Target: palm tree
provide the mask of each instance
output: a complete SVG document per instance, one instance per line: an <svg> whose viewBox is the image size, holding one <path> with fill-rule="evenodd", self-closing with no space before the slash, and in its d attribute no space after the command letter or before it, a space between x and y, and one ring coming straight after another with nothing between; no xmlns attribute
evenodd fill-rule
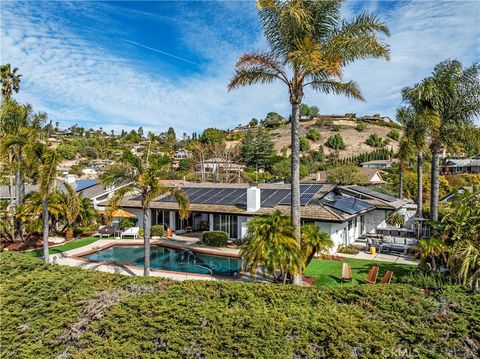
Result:
<svg viewBox="0 0 480 359"><path fill-rule="evenodd" d="M301 273L304 266L303 257L298 242L295 238L295 234L294 227L290 218L277 211L272 214L259 216L249 221L247 235L247 239L241 246L240 254L242 256L244 269L249 270L252 275L256 274L258 268L261 266L264 271L272 276L276 277L277 271L280 270L280 278L285 283L289 274L293 275Z"/></svg>
<svg viewBox="0 0 480 359"><path fill-rule="evenodd" d="M5 65L1 65L0 71L1 73L2 95L5 99L10 99L11 95L13 91L18 93L20 85L20 77L23 75L17 74L18 68L14 67L12 72L10 63Z"/></svg>
<svg viewBox="0 0 480 359"><path fill-rule="evenodd" d="M389 36L389 29L374 16L367 14L360 15L350 22L341 19L341 9L342 1L302 1L258 0L257 5L265 36L271 51L264 53L248 53L241 56L235 65L235 73L228 86L229 91L247 85L271 83L278 80L287 86L292 110L291 117L291 214L294 227L295 238L301 243L300 228L300 206L299 113L304 94L304 89L309 87L316 91L326 93L343 94L359 100L364 100L355 81L341 82L342 71L345 66L359 59L372 58L389 58L389 48L378 40L377 32ZM302 277L296 276L295 281L299 285Z"/></svg>
<svg viewBox="0 0 480 359"><path fill-rule="evenodd" d="M412 155L412 147L406 135L403 135L400 140L399 145L399 149L398 153L399 159L399 192L398 194L400 199L403 199L403 189L404 173L407 168Z"/></svg>
<svg viewBox="0 0 480 359"><path fill-rule="evenodd" d="M440 63L435 67L432 75L413 87L407 90L409 99L421 110L430 110L430 116L438 116L430 130L431 140L430 147L432 154L430 216L433 221L438 221L439 179L439 160L441 150L449 146L453 146L462 142L462 139L466 138L473 127L473 117L480 115L480 64L475 64L465 69L458 60L447 60Z"/></svg>
<svg viewBox="0 0 480 359"><path fill-rule="evenodd" d="M179 204L179 213L181 218L187 218L189 213L189 201L185 192L178 188L167 187L162 184L159 179L162 174L162 167L156 164L151 155L148 162L127 152L123 156L119 161L108 168L102 176L101 181L104 185L108 185L132 183L132 185L123 187L116 191L115 195L111 202L111 208L117 207L121 200L133 192L140 194L143 214L144 244L144 275L149 277L150 271L150 243L151 221L151 202L156 198L164 194L171 194Z"/></svg>
<svg viewBox="0 0 480 359"><path fill-rule="evenodd" d="M430 259L432 270L437 271L437 265L436 258L443 255L445 260L445 255L448 250L448 246L441 240L437 238L431 238L429 239L423 239L419 241L416 247L416 256L420 259L422 263L427 263Z"/></svg>
<svg viewBox="0 0 480 359"><path fill-rule="evenodd" d="M406 101L408 105L399 109L397 114L397 118L404 127L405 135L405 143L401 144L401 146L406 146L407 148L402 150L408 152L408 144L412 144L417 154L417 217L420 218L423 216L423 154L425 150L428 137L430 133L430 129L434 126L437 120L436 114L427 109L422 109L411 95L411 90L407 88L402 91L404 101Z"/></svg>
<svg viewBox="0 0 480 359"><path fill-rule="evenodd" d="M312 223L308 223L301 226L302 244L302 249L304 261L304 266L306 269L313 258L315 254L321 251L328 251L335 245L327 233L321 231L316 225Z"/></svg>
<svg viewBox="0 0 480 359"><path fill-rule="evenodd" d="M57 168L61 158L59 153L54 150L50 149L45 151L41 160L41 164L39 172L40 176L40 188L39 192L41 197L42 205L42 233L44 253L44 261L48 263L49 261L49 249L48 245L49 229L49 218L48 201L55 183L57 174Z"/></svg>

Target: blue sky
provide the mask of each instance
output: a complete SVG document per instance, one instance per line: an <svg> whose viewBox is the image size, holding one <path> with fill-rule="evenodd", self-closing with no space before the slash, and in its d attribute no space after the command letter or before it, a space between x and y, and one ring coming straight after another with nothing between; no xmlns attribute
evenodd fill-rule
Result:
<svg viewBox="0 0 480 359"><path fill-rule="evenodd" d="M289 112L288 94L281 84L251 87L228 93L226 88L236 60L244 51L267 50L253 1L126 2L62 1L33 1L23 2L1 1L1 63L12 63L23 76L21 91L16 97L33 105L36 110L46 111L53 122L59 121L63 128L75 124L85 127L102 127L106 130L130 129L139 127L159 133L172 125L178 133L200 131L207 127L231 128L254 117L263 118L268 111L275 111L287 116ZM364 11L375 12L390 28L392 36L386 40L391 47L392 61L370 60L355 63L346 69L345 80L354 79L360 84L367 101L363 103L337 96L328 96L307 91L305 103L319 106L321 113L340 113L355 112L359 114L381 113L393 117L401 101L399 90L428 76L435 64L447 58L456 58L467 64L480 61L480 4L476 1L347 1L343 9L344 17L350 18Z"/></svg>

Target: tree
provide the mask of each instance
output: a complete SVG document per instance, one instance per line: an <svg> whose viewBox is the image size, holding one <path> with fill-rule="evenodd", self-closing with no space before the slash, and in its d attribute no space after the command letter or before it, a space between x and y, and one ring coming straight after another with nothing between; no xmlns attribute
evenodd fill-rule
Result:
<svg viewBox="0 0 480 359"><path fill-rule="evenodd" d="M244 164L250 167L257 167L265 169L269 167L270 160L274 153L274 146L268 134L265 130L259 129L261 130L248 130L242 139L240 145L240 155Z"/></svg>
<svg viewBox="0 0 480 359"><path fill-rule="evenodd" d="M264 127L269 128L276 128L281 126L286 123L286 121L284 117L275 112L269 112L264 120L261 121L261 123Z"/></svg>
<svg viewBox="0 0 480 359"><path fill-rule="evenodd" d="M328 251L335 245L327 233L321 231L315 224L311 223L306 224L302 225L301 229L302 241L302 250L304 265L305 268L307 268L313 258L315 254L321 251Z"/></svg>
<svg viewBox="0 0 480 359"><path fill-rule="evenodd" d="M399 159L399 198L403 200L403 191L404 173L408 166L409 160L413 156L413 152L412 147L408 138L406 135L403 135L401 139L400 139L398 155Z"/></svg>
<svg viewBox="0 0 480 359"><path fill-rule="evenodd" d="M400 137L400 133L399 131L394 129L395 130L391 130L387 135L387 137L388 137L396 141L398 141Z"/></svg>
<svg viewBox="0 0 480 359"><path fill-rule="evenodd" d="M49 219L48 202L56 180L58 165L61 159L59 152L49 149L44 152L41 159L39 174L40 183L39 195L40 193L42 204L42 232L44 255L44 261L48 263L49 261L49 247L48 243L49 231L49 225L50 221Z"/></svg>
<svg viewBox="0 0 480 359"><path fill-rule="evenodd" d="M365 142L368 145L374 147L380 148L385 146L385 142L380 136L375 133L371 133Z"/></svg>
<svg viewBox="0 0 480 359"><path fill-rule="evenodd" d="M355 81L341 82L342 71L345 66L359 59L372 58L389 58L389 48L378 40L377 33L389 36L389 29L374 16L367 14L362 14L350 22L341 19L341 1L300 1L258 0L258 5L260 18L266 39L270 47L270 52L245 54L237 61L235 73L228 86L229 90L259 83L264 84L279 80L287 86L292 109L291 120L292 177L291 188L291 213L297 240L301 243L300 230L300 163L299 130L300 105L303 99L305 87L310 87L315 91L326 93L343 94L357 99L364 100ZM296 282L300 283L300 278L296 277Z"/></svg>
<svg viewBox="0 0 480 359"><path fill-rule="evenodd" d="M12 72L10 63L5 65L1 65L0 71L1 73L2 95L4 99L9 100L13 92L18 93L20 86L21 79L19 78L23 75L17 74L18 68L14 67Z"/></svg>
<svg viewBox="0 0 480 359"><path fill-rule="evenodd" d="M404 91L410 101L414 103L416 108L429 111L431 115L438 117L431 128L430 137L431 137L430 148L432 153L430 211L431 220L438 221L439 182L439 160L441 150L446 146L454 146L467 138L473 127L473 117L480 115L480 65L476 63L465 69L458 60L447 60L436 65L431 76L426 78L420 83Z"/></svg>
<svg viewBox="0 0 480 359"><path fill-rule="evenodd" d="M135 192L140 194L143 214L144 244L144 276L150 276L150 242L151 220L151 202L160 195L169 193L174 197L179 206L180 218L188 218L189 204L188 198L184 191L179 188L172 188L164 186L159 180L163 171L162 167L135 156L127 151L120 160L116 163L107 168L101 178L101 183L107 185L131 183L131 185L123 187L117 190L111 202L111 209L117 207L122 199L128 195Z"/></svg>
<svg viewBox="0 0 480 359"><path fill-rule="evenodd" d="M252 127L256 127L258 124L258 120L256 118L252 118L249 123L249 126Z"/></svg>
<svg viewBox="0 0 480 359"><path fill-rule="evenodd" d="M226 137L225 131L214 128L208 128L203 131L203 132L201 136L201 141L205 144L209 145L218 144L223 144L225 141L225 135Z"/></svg>
<svg viewBox="0 0 480 359"><path fill-rule="evenodd" d="M279 278L285 283L289 274L292 275L302 273L304 262L300 250L300 246L294 235L294 227L290 218L277 211L270 215L264 215L256 217L248 223L247 239L240 247L240 253L243 260L244 269L249 271L252 275L256 275L259 266L267 273L276 278ZM281 274L277 277L277 271Z"/></svg>
<svg viewBox="0 0 480 359"><path fill-rule="evenodd" d="M336 166L327 170L327 180L332 183L340 185L360 184L363 182L360 176L360 174L357 166L350 164L345 165Z"/></svg>
<svg viewBox="0 0 480 359"><path fill-rule="evenodd" d="M309 150L310 150L310 143L306 137L302 136L300 136L299 139L299 148L301 152L305 152Z"/></svg>

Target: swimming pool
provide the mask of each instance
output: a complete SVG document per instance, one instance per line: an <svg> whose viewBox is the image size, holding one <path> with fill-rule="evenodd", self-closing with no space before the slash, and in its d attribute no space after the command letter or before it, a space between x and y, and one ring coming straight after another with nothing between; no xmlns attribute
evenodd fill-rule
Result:
<svg viewBox="0 0 480 359"><path fill-rule="evenodd" d="M202 274L229 276L233 277L235 273L241 271L242 264L240 258L222 256L207 254L196 252L186 249L175 249L156 245L151 246L151 268L155 269ZM121 265L129 265L143 268L144 260L144 250L143 246L131 245L114 245L97 252L85 255L83 258L97 262L112 262Z"/></svg>

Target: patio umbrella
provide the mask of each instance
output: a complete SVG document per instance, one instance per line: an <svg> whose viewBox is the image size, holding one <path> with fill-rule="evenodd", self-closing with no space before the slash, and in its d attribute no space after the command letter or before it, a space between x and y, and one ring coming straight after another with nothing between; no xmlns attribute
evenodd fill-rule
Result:
<svg viewBox="0 0 480 359"><path fill-rule="evenodd" d="M119 217L128 218L132 218L136 217L135 215L122 209L120 209L113 211L111 214L112 217Z"/></svg>

